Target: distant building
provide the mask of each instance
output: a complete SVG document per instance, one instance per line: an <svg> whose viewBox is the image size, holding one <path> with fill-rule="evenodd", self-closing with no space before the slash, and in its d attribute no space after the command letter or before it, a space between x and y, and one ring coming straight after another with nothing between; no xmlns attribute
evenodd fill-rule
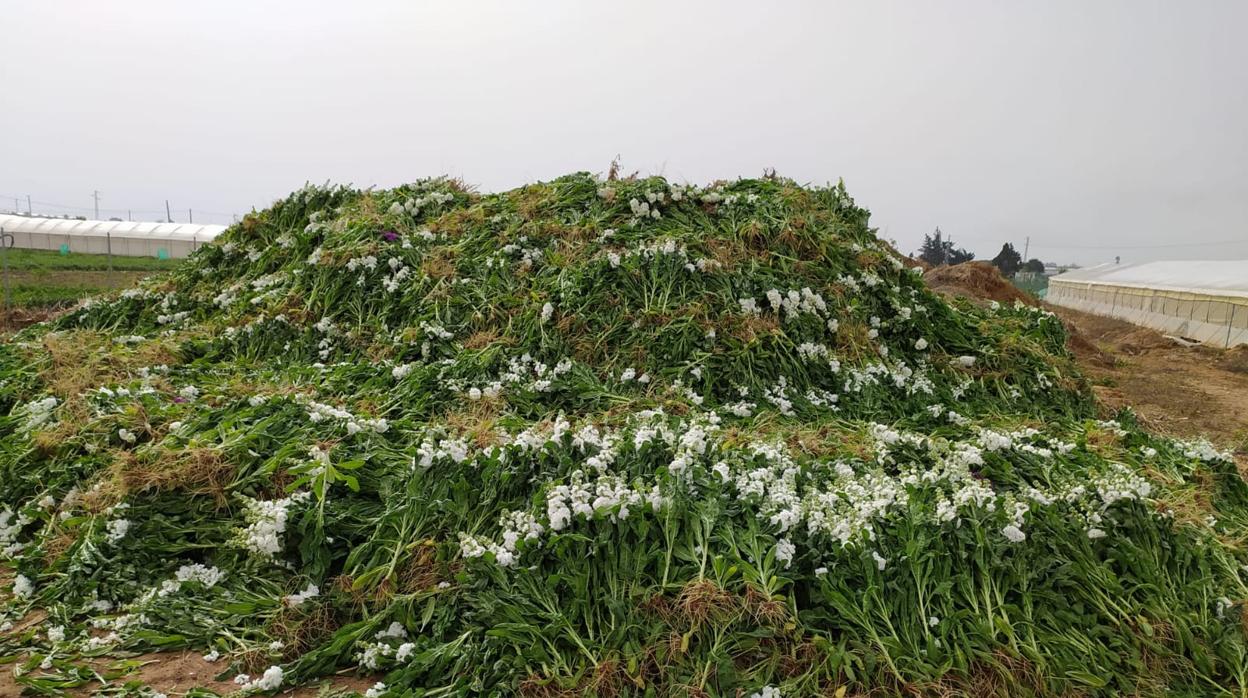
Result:
<svg viewBox="0 0 1248 698"><path fill-rule="evenodd" d="M1214 346L1227 347L1248 343L1248 260L1218 260L1214 261L1170 261L1129 264L1108 263L1055 276L1049 282L1046 300L1055 304L1126 321Z"/></svg>

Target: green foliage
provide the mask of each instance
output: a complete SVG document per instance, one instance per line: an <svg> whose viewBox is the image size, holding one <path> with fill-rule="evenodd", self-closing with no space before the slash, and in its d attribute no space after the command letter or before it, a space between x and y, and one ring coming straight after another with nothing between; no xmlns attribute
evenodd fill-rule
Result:
<svg viewBox="0 0 1248 698"><path fill-rule="evenodd" d="M1008 278L1021 269L1023 265L1021 256L1015 249L1011 243L1005 243L997 256L992 259L992 263L1004 276Z"/></svg>
<svg viewBox="0 0 1248 698"><path fill-rule="evenodd" d="M40 606L50 615L39 631L3 638L3 655L35 652L21 682L43 692L86 682L70 665L40 671L41 658L185 647L221 655L223 670L306 682L347 668L381 675L388 695L753 695L861 692L1190 695L1245 690L1244 581L1248 488L1225 452L1148 435L1128 413L1099 422L1090 391L1065 350L1062 323L1040 309L945 303L882 242L842 186L811 189L777 177L687 188L657 178L606 181L580 173L498 194L477 195L453 180L432 179L381 192L309 186L249 217L166 275L89 303L0 347L0 540L17 576L6 619Z"/></svg>
<svg viewBox="0 0 1248 698"><path fill-rule="evenodd" d="M937 227L933 235L925 235L924 241L918 253L919 258L933 266L960 264L974 260L974 254L962 248L954 248L951 240L942 239L943 232Z"/></svg>

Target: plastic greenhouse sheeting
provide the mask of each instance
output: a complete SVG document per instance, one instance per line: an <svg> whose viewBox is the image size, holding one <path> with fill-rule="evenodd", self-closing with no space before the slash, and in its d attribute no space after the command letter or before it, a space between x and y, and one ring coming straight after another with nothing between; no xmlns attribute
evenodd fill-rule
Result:
<svg viewBox="0 0 1248 698"><path fill-rule="evenodd" d="M37 217L0 214L0 229L12 236L12 247L28 249L68 250L69 252L102 254L110 251L119 256L185 257L200 245L209 242L227 228L221 225L87 220Z"/></svg>
<svg viewBox="0 0 1248 698"><path fill-rule="evenodd" d="M1065 273L1051 279L1046 300L1057 305L1124 320L1174 335L1197 340L1210 345L1227 347L1248 343L1248 260L1220 260L1216 261L1169 261L1122 265L1107 264Z"/></svg>

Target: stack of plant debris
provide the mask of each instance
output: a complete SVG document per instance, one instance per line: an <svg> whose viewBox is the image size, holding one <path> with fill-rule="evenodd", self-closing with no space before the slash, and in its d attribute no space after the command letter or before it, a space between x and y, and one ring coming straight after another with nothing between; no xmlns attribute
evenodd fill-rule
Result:
<svg viewBox="0 0 1248 698"><path fill-rule="evenodd" d="M3 617L13 623L38 606L47 621L2 640L25 687L49 693L89 681L93 655L181 648L200 650L246 693L276 690L349 668L378 678L367 696L520 695L840 695L871 691L1081 694L1243 692L1248 686L1244 621L1248 489L1225 452L1144 433L1128 414L1098 422L1090 392L1066 352L1061 322L1036 307L946 302L878 238L843 187L810 188L777 178L683 187L658 178L617 180L581 174L485 196L442 178L380 192L310 186L241 222L174 271L19 333L0 353L0 542L14 579Z"/></svg>

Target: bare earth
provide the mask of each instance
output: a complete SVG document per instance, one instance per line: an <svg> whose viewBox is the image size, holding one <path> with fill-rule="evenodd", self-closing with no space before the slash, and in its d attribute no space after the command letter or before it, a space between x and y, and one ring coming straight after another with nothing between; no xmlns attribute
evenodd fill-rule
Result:
<svg viewBox="0 0 1248 698"><path fill-rule="evenodd" d="M1234 449L1241 456L1248 456L1248 345L1227 350L1198 346L1186 347L1154 331L1116 320L1058 307L1049 307L1074 328L1071 345L1082 368L1094 384L1097 397L1109 411L1130 405L1147 426L1158 432L1183 437L1205 436L1222 447Z"/></svg>

